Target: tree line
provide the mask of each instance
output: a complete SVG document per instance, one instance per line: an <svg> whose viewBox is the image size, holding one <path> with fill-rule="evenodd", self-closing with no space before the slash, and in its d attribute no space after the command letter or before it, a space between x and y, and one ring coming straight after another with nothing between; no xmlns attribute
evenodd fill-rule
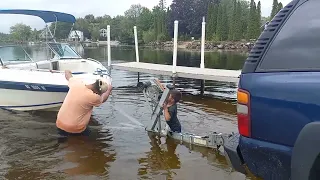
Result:
<svg viewBox="0 0 320 180"><path fill-rule="evenodd" d="M245 1L230 0L228 1L222 1L219 3L211 3L208 7L207 19L208 23L206 34L208 40L216 40L220 41L231 40L238 41L236 40L246 39L248 40L257 38L261 32L261 26L263 22L261 22L261 4L260 0L256 6L255 0L251 0L251 2Z"/></svg>
<svg viewBox="0 0 320 180"><path fill-rule="evenodd" d="M147 43L157 41L167 41L173 39L174 23L175 19L179 21L179 40L190 40L192 36L196 39L201 38L201 26L203 17L205 17L206 25L206 39L213 41L236 41L244 39L248 40L255 39L260 35L263 26L266 21L271 20L274 16L282 7L282 3L274 0L273 4L272 11L269 17L261 17L261 1L256 2L253 0L173 0L171 5L167 7L165 0L160 0L158 4L151 9L144 7L139 4L133 4L124 14L113 17L107 15L95 17L91 14L76 19L74 30L79 30L83 32L85 37L92 40L105 40L107 37L101 37L99 30L107 28L107 24L111 26L111 39L120 41L121 43L134 44L133 27L137 25L139 43ZM23 24L18 24L10 28L10 38L16 40L37 40L40 33L44 30L37 30ZM56 39L66 39L72 26L70 23L59 22L50 24L50 29L55 35ZM0 34L0 39L5 36Z"/></svg>

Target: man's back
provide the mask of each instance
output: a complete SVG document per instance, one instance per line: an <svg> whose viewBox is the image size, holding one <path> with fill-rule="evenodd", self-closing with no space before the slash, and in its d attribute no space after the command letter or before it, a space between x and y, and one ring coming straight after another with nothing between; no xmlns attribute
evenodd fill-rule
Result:
<svg viewBox="0 0 320 180"><path fill-rule="evenodd" d="M85 130L88 123L90 119L93 107L94 106L98 106L102 103L102 99L99 95L94 93L92 90L88 89L82 81L73 77L69 79L69 91L59 111L56 124L58 128L71 133L79 133Z"/></svg>

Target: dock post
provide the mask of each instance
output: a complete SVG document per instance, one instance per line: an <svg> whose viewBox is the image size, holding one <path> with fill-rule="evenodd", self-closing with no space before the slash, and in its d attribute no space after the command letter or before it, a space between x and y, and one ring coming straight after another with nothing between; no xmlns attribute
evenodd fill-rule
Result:
<svg viewBox="0 0 320 180"><path fill-rule="evenodd" d="M173 49L173 68L172 72L174 76L176 73L177 56L177 47L178 31L178 22L176 19L174 22L174 39L173 46L174 44Z"/></svg>
<svg viewBox="0 0 320 180"><path fill-rule="evenodd" d="M139 62L139 57L138 42L137 28L138 27L134 26L134 31L135 45L136 60L136 62ZM138 82L140 82L140 74L138 71Z"/></svg>
<svg viewBox="0 0 320 180"><path fill-rule="evenodd" d="M108 60L108 66L110 69L111 65L111 51L110 36L110 25L107 25L107 46Z"/></svg>
<svg viewBox="0 0 320 180"><path fill-rule="evenodd" d="M134 31L135 45L136 58L136 62L139 62L139 56L138 45L138 41L137 28L138 27L134 26Z"/></svg>
<svg viewBox="0 0 320 180"><path fill-rule="evenodd" d="M200 95L203 96L204 94L205 84L205 80L201 80L200 83Z"/></svg>
<svg viewBox="0 0 320 180"><path fill-rule="evenodd" d="M205 26L206 22L205 21L205 17L203 17L202 27L202 31L201 44L201 59L200 68L204 68L205 67L204 62L204 57L205 41Z"/></svg>
<svg viewBox="0 0 320 180"><path fill-rule="evenodd" d="M201 46L201 59L200 68L204 69L205 67L204 57L205 41L205 26L206 22L205 21L205 17L203 17L202 28ZM201 80L200 85L200 94L203 95L204 95L205 81L206 80Z"/></svg>

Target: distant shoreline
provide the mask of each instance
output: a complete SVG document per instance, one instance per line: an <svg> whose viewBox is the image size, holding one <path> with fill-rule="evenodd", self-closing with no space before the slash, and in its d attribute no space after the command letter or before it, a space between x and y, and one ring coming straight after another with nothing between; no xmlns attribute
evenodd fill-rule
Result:
<svg viewBox="0 0 320 180"><path fill-rule="evenodd" d="M206 42L205 43L205 51L215 51L219 50L228 51L238 51L249 52L253 46L254 44L253 42L239 41L231 42L233 41L226 41L218 42L212 41L208 41ZM201 49L201 41L182 41L178 42L178 49L182 49L194 51L200 51ZM152 47L162 49L173 49L173 43L172 41L168 41L166 42L153 42L143 45L145 47Z"/></svg>
<svg viewBox="0 0 320 180"><path fill-rule="evenodd" d="M227 52L238 52L247 53L250 51L254 44L253 42L239 41L234 42L230 41L215 42L211 41L207 41L205 44L205 52L214 52L218 51ZM150 48L156 50L174 51L173 50L173 42L171 41L167 41L165 42L153 42L146 44L139 44L139 48ZM178 50L188 51L193 52L200 52L201 50L201 42L199 41L179 41L178 44ZM92 48L100 46L102 47L106 46L106 43L104 43L99 45L95 42L93 43L88 43L83 47ZM119 44L115 46L111 45L113 47L135 47L135 45L130 45L119 43L121 44Z"/></svg>
<svg viewBox="0 0 320 180"><path fill-rule="evenodd" d="M205 44L205 52L230 52L247 53L250 51L254 44L253 42L239 41L231 42L233 41L223 41L219 42L207 41ZM179 41L178 44L178 51L197 52L201 53L201 42L199 41ZM146 48L156 50L174 51L173 50L173 42L171 41L168 41L164 42L152 42L147 44L143 44L139 45L139 48ZM84 48L91 48L104 47L108 44L105 43L99 44L96 42L91 42L87 43L85 42L81 42ZM34 42L31 44L28 42L12 42L8 44L15 43L13 44L38 45L44 43L42 42ZM117 45L110 45L113 47L135 47L135 45L129 45L120 43ZM71 44L77 44L80 42L67 42Z"/></svg>

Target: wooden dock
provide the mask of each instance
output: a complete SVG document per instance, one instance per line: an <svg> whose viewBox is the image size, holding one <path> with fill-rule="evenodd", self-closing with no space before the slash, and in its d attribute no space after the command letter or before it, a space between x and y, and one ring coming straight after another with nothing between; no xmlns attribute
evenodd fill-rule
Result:
<svg viewBox="0 0 320 180"><path fill-rule="evenodd" d="M126 63L120 63L112 64L112 69L122 70L126 71L137 72L152 74L166 75L169 76L186 78L206 80L210 80L228 82L233 82L238 83L241 72L240 70L226 70L220 69L198 68L194 67L176 66L175 68L175 72L177 73L173 73L173 66L171 65L154 64L150 63L134 62L130 62Z"/></svg>
<svg viewBox="0 0 320 180"><path fill-rule="evenodd" d="M137 28L135 25L134 28L135 50L136 60L135 62L117 63L111 63L110 25L107 26L107 35L108 39L107 43L108 47L108 68L114 69L134 72L138 72L138 82L139 80L139 73L155 74L171 76L172 77L178 77L194 79L201 79L201 92L203 95L204 89L204 80L210 80L217 81L238 83L241 72L241 70L233 70L215 69L205 68L204 50L205 44L205 22L203 18L202 26L201 49L201 60L200 67L193 67L177 66L177 51L178 29L178 21L174 21L173 57L172 61L172 65L166 65L140 62L139 56L138 45L138 41Z"/></svg>

